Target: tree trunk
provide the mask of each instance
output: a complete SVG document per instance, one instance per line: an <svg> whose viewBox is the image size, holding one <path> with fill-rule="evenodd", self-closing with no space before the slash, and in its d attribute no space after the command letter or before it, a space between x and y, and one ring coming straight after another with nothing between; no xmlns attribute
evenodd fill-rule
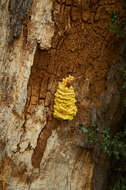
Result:
<svg viewBox="0 0 126 190"><path fill-rule="evenodd" d="M119 80L117 72L120 68L117 62L120 53L119 46L119 41L115 39L108 29L107 24L112 11L118 8L121 12L121 2L107 0L72 0L24 0L9 0L1 0L0 5L0 103L0 190L7 190L104 190L106 187L107 172L109 164L109 158L97 147L91 149L84 146L85 135L79 130L78 125L81 123L89 127L91 123L97 123L100 128L107 127L111 127L117 124L121 116L120 107ZM75 91L77 103L77 114L72 121L57 120L53 117L54 95L57 88L58 82L71 74L75 79L72 85Z"/></svg>

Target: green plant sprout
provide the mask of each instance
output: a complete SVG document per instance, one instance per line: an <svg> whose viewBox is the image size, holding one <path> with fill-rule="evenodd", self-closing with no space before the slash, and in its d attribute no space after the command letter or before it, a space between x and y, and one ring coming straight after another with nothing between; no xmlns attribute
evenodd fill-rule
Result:
<svg viewBox="0 0 126 190"><path fill-rule="evenodd" d="M117 38L125 37L126 33L126 27L125 29L126 23L126 18L121 18L120 20L118 14L117 10L114 10L111 15L110 18L110 23L107 24L110 31L114 33Z"/></svg>
<svg viewBox="0 0 126 190"><path fill-rule="evenodd" d="M118 132L112 137L111 133L110 128L104 128L101 132L99 129L97 125L98 124L93 125L91 128L87 129L84 125L80 124L78 127L83 133L87 135L86 142L87 143L93 143L97 141L99 141L100 147L107 155L112 156L112 155L117 159L119 159L121 155L124 156L126 156L126 140L123 139L126 139L126 129L122 132Z"/></svg>

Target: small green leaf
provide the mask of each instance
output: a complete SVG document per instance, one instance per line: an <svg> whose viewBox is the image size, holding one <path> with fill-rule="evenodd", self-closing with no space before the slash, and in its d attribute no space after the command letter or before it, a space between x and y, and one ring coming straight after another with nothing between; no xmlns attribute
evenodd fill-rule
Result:
<svg viewBox="0 0 126 190"><path fill-rule="evenodd" d="M88 129L82 124L78 124L80 125L78 126L81 131L85 134L86 133L88 133Z"/></svg>

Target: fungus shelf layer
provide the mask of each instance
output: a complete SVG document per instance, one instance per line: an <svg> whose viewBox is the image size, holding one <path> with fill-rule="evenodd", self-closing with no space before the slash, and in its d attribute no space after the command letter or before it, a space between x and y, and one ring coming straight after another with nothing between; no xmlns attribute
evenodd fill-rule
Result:
<svg viewBox="0 0 126 190"><path fill-rule="evenodd" d="M58 119L68 120L72 120L76 114L77 110L77 108L75 104L76 102L74 90L72 86L68 87L66 86L69 85L72 80L74 80L74 77L72 76L68 76L70 77L67 77L60 82L58 83L58 87L56 93L55 92L54 107L54 111L53 116Z"/></svg>

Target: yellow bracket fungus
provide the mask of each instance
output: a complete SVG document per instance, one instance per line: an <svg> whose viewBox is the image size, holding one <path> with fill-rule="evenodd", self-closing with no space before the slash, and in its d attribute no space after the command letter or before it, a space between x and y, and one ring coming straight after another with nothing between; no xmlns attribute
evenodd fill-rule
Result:
<svg viewBox="0 0 126 190"><path fill-rule="evenodd" d="M72 86L68 87L66 86L69 85L72 80L74 80L74 77L69 75L70 76L62 80L63 81L58 83L58 87L56 93L55 92L54 107L54 111L53 116L58 119L68 120L72 120L75 115L76 115L77 109L76 105L75 104L76 102L74 90Z"/></svg>

